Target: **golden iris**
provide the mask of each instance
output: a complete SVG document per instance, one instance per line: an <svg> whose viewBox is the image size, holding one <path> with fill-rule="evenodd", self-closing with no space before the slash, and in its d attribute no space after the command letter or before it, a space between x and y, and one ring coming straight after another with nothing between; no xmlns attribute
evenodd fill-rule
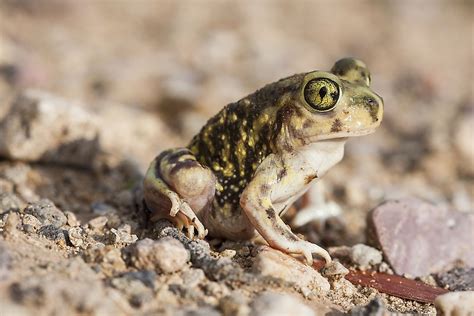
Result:
<svg viewBox="0 0 474 316"><path fill-rule="evenodd" d="M309 81L306 85L304 89L304 96L305 100L311 107L317 111L322 112L326 112L334 109L339 98L340 94L340 90L338 84L332 80L327 78L317 78Z"/></svg>

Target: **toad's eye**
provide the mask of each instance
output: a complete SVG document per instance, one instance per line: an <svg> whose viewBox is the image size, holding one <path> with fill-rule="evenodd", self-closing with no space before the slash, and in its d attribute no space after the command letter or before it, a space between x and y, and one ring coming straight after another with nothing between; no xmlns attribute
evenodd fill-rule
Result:
<svg viewBox="0 0 474 316"><path fill-rule="evenodd" d="M304 97L306 102L314 109L319 112L325 112L330 111L335 108L337 102L340 96L340 89L338 84L332 80L327 78L317 78L309 81L306 85L304 89Z"/></svg>

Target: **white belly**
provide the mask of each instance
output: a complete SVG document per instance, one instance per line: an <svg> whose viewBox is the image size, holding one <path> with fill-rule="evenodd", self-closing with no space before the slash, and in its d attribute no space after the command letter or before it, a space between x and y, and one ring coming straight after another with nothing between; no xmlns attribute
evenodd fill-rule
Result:
<svg viewBox="0 0 474 316"><path fill-rule="evenodd" d="M298 152L286 154L283 158L286 166L287 174L280 182L272 187L272 199L275 210L279 213L284 213L288 207L308 190L310 186L318 179L322 177L328 170L342 159L344 152L344 146L346 139L322 141L302 147ZM313 179L310 184L309 179Z"/></svg>

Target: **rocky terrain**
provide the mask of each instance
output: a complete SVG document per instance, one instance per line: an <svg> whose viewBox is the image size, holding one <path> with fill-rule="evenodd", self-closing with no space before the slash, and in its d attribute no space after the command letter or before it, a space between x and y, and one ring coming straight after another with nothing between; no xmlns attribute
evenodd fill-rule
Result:
<svg viewBox="0 0 474 316"><path fill-rule="evenodd" d="M275 1L248 2L140 1L135 2L11 1L0 1L0 315L151 315L388 315L392 313L462 315L474 311L474 171L473 6L469 1ZM385 99L385 118L377 133L349 141L344 159L318 184L327 199L327 209L311 209L312 194L304 197L286 216L294 231L328 249L335 262L325 269L318 260L311 268L299 260L257 243L212 239L190 240L166 222L151 223L142 200L141 178L149 162L163 149L186 144L212 114L225 105L277 79L293 73L328 68L342 56L356 56L367 63L372 72L374 89Z"/></svg>

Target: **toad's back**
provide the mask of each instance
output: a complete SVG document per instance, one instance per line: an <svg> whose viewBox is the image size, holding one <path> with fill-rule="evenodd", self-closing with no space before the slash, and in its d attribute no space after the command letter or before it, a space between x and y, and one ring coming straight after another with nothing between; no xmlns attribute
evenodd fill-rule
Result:
<svg viewBox="0 0 474 316"><path fill-rule="evenodd" d="M227 204L231 204L238 207L240 194L251 179L256 169L268 155L276 150L275 139L281 130L286 117L280 97L283 93L290 93L297 89L296 82L298 82L302 75L295 75L270 84L237 102L229 104L211 119L207 123L193 139L188 147L201 164L210 168L216 177L216 203L220 208Z"/></svg>

